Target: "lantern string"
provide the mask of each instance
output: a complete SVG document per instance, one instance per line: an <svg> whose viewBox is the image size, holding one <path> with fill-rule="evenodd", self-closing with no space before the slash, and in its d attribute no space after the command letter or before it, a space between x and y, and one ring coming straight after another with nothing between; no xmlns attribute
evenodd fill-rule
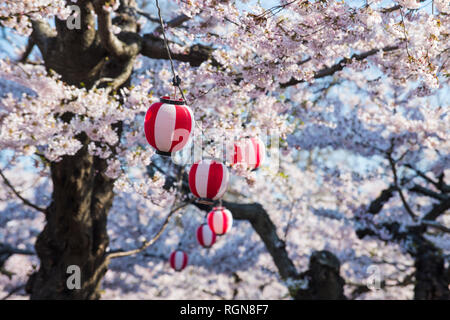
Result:
<svg viewBox="0 0 450 320"><path fill-rule="evenodd" d="M187 102L183 92L180 86L181 82L181 81L180 77L176 74L172 57L171 51L168 45L167 36L166 38L164 23L161 15L161 11L158 0L155 0L158 11L158 15L162 33L163 35L164 40L164 44L168 54L169 62L170 60L171 70L173 75L172 84L179 89L180 92L182 97L186 104L187 104Z"/></svg>

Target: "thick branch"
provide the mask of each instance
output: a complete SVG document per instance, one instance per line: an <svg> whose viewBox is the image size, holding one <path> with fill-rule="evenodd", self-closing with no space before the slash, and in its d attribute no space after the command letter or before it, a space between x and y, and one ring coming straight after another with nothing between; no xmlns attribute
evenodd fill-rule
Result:
<svg viewBox="0 0 450 320"><path fill-rule="evenodd" d="M157 36L153 34L145 34L142 39L142 48L140 53L150 58L155 59L169 59L163 40ZM209 59L211 55L212 49L208 47L198 44L191 47L188 53L172 53L172 59L183 62L189 62L191 66L199 66L203 62Z"/></svg>
<svg viewBox="0 0 450 320"><path fill-rule="evenodd" d="M96 0L94 3L95 12L97 13L98 21L98 29L101 41L105 49L113 55L120 58L129 58L135 56L139 53L140 49L140 37L136 33L130 32L126 32L129 41L125 42L121 40L114 34L112 30L113 26L112 20L109 12L104 9L104 6L106 2L105 0Z"/></svg>
<svg viewBox="0 0 450 320"><path fill-rule="evenodd" d="M52 29L50 25L46 22L42 21L38 21L32 20L32 25L33 31L31 35L31 39L39 48L44 58L48 55L51 47L53 43L56 39L57 34L56 30Z"/></svg>
<svg viewBox="0 0 450 320"><path fill-rule="evenodd" d="M390 187L382 191L380 195L374 200L371 203L369 207L368 212L375 215L379 213L382 209L385 203L394 195L395 187L391 185Z"/></svg>
<svg viewBox="0 0 450 320"><path fill-rule="evenodd" d="M110 77L104 77L99 79L94 83L93 88L103 87L105 83L107 83L106 87L107 87L109 92L114 91L116 90L126 82L130 77L133 71L133 68L135 60L136 59L133 58L129 59L123 64L121 73L115 77L114 78Z"/></svg>
<svg viewBox="0 0 450 320"><path fill-rule="evenodd" d="M31 53L33 49L35 44L33 40L30 38L29 37L24 53L23 52L22 56L18 62L25 63Z"/></svg>
<svg viewBox="0 0 450 320"><path fill-rule="evenodd" d="M439 230L446 233L450 233L450 228L447 227L435 221L422 220L422 225L428 226Z"/></svg>
<svg viewBox="0 0 450 320"><path fill-rule="evenodd" d="M292 261L289 257L284 242L278 236L276 232L276 228L269 216L261 204L257 203L253 203L243 204L225 201L223 201L223 205L232 212L233 218L237 220L245 220L249 221L264 243L274 262L278 269L279 273L283 279L292 278L296 278L298 275L296 268ZM211 207L196 203L195 204L197 207L203 210L210 210Z"/></svg>
<svg viewBox="0 0 450 320"><path fill-rule="evenodd" d="M449 197L443 194L438 193L422 186L415 184L417 185L415 185L409 189L409 191L423 195L434 198L438 200L443 201L447 200Z"/></svg>
<svg viewBox="0 0 450 320"><path fill-rule="evenodd" d="M424 216L423 220L434 220L447 210L449 210L450 208L450 198L446 198L448 199L439 203L434 204L431 210Z"/></svg>

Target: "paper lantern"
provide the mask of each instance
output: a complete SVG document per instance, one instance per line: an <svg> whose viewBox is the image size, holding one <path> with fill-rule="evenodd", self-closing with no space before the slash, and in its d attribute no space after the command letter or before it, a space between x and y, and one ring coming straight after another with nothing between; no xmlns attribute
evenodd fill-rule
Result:
<svg viewBox="0 0 450 320"><path fill-rule="evenodd" d="M207 221L209 226L214 233L218 235L222 235L228 232L232 228L233 218L231 212L227 209L223 207L214 207L212 211L208 213L207 217Z"/></svg>
<svg viewBox="0 0 450 320"><path fill-rule="evenodd" d="M189 186L191 191L196 197L210 201L212 200L216 200L222 197L226 190L228 185L229 175L228 170L225 165L218 161L206 159L197 162L192 165L189 174Z"/></svg>
<svg viewBox="0 0 450 320"><path fill-rule="evenodd" d="M215 243L216 239L216 235L211 229L207 223L200 225L197 230L197 240L200 245L206 248L210 247Z"/></svg>
<svg viewBox="0 0 450 320"><path fill-rule="evenodd" d="M265 146L261 139L257 137L249 137L237 142L233 143L227 145L227 162L233 165L236 164L242 164L249 169L254 170L258 169L265 158Z"/></svg>
<svg viewBox="0 0 450 320"><path fill-rule="evenodd" d="M183 99L174 100L166 96L161 98L159 102L152 104L148 110L145 117L145 135L148 142L152 147L156 149L158 154L169 156L174 152L181 150L188 142L194 127L194 117L192 112Z"/></svg>
<svg viewBox="0 0 450 320"><path fill-rule="evenodd" d="M188 258L187 254L183 251L179 250L177 250L171 253L169 261L171 266L175 271L179 271L183 270L186 266L188 262Z"/></svg>

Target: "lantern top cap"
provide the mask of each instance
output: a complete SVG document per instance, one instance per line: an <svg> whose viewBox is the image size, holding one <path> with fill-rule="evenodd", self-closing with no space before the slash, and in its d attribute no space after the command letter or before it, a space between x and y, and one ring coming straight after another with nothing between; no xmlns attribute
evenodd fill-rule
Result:
<svg viewBox="0 0 450 320"><path fill-rule="evenodd" d="M213 157L208 157L206 158L205 158L195 161L196 164L203 163L201 162L210 163L214 163L223 164L223 161L222 163L221 159Z"/></svg>
<svg viewBox="0 0 450 320"><path fill-rule="evenodd" d="M169 96L164 96L160 98L160 102L169 104L178 105L185 105L186 103L182 98L178 99L173 99Z"/></svg>

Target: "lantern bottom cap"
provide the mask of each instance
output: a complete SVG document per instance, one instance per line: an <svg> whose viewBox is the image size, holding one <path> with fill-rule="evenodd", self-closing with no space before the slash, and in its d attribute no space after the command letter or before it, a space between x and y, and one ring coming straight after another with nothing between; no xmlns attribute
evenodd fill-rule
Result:
<svg viewBox="0 0 450 320"><path fill-rule="evenodd" d="M197 198L197 202L200 203L209 205L213 205L215 201L211 199L205 198Z"/></svg>
<svg viewBox="0 0 450 320"><path fill-rule="evenodd" d="M163 156L171 157L172 153L170 152L163 152L165 151L156 150L156 153Z"/></svg>

